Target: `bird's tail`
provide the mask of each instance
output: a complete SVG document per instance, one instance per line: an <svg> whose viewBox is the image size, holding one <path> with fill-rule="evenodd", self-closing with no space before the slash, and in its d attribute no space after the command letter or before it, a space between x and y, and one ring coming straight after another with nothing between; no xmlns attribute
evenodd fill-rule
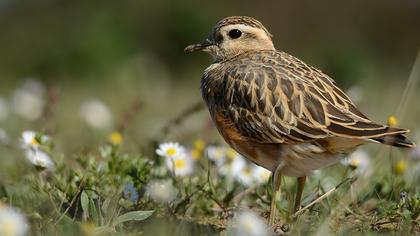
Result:
<svg viewBox="0 0 420 236"><path fill-rule="evenodd" d="M328 126L328 130L332 132L338 136L342 136L359 139L368 140L375 142L398 147L404 147L411 148L416 146L411 141L406 138L404 134L408 133L409 130L401 128L387 126L370 122L365 122L359 121L348 125L344 124L340 124L337 122L332 122L330 126Z"/></svg>
<svg viewBox="0 0 420 236"><path fill-rule="evenodd" d="M411 148L415 147L415 144L408 139L404 134L410 131L408 130L389 127L388 126L387 132L385 132L383 136L378 137L370 138L370 140L384 144L399 147ZM400 132L395 132L397 130Z"/></svg>

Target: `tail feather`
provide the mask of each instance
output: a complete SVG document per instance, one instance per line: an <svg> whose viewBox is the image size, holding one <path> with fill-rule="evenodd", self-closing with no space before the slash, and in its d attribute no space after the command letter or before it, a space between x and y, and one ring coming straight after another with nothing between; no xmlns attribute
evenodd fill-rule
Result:
<svg viewBox="0 0 420 236"><path fill-rule="evenodd" d="M398 134L385 134L384 136L380 137L371 138L371 140L382 143L384 144L393 146L398 147L412 148L415 147L415 144L410 141L407 137L400 133ZM408 132L408 131L409 130L405 131Z"/></svg>
<svg viewBox="0 0 420 236"><path fill-rule="evenodd" d="M329 131L338 136L343 137L368 140L388 145L399 147L404 147L411 148L416 146L414 144L403 135L409 132L409 130L401 128L391 127L384 125L377 124L372 122L366 122L360 121L349 123L342 123L337 120L331 119L331 124L327 127Z"/></svg>
<svg viewBox="0 0 420 236"><path fill-rule="evenodd" d="M360 121L349 124L341 124L335 121L336 120L332 120L331 124L326 128L331 132L339 136L353 138L359 138L372 139L379 138L386 136L396 136L399 134L403 134L409 131L406 129L391 127L384 125L366 122L362 122Z"/></svg>

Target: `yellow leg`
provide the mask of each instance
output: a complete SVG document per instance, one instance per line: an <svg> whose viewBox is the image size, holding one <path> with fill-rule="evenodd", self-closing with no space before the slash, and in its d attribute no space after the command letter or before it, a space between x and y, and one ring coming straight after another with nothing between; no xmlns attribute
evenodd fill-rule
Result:
<svg viewBox="0 0 420 236"><path fill-rule="evenodd" d="M280 189L281 181L281 171L284 165L280 164L276 169L273 175L273 193L271 203L270 213L269 224L271 226L273 226L277 217L277 213L276 200L280 198L281 188Z"/></svg>
<svg viewBox="0 0 420 236"><path fill-rule="evenodd" d="M302 176L304 177L298 177L297 180L297 191L295 199L294 212L292 213L296 213L300 208L301 201L302 195L304 188L304 187L306 180L306 176Z"/></svg>

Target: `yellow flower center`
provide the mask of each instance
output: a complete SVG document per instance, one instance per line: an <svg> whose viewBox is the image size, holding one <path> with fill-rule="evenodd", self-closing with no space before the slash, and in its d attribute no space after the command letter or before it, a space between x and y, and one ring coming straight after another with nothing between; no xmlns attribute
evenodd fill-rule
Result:
<svg viewBox="0 0 420 236"><path fill-rule="evenodd" d="M249 220L246 220L246 222L244 222L244 227L246 232L251 233L249 234L253 233L254 229L254 224L256 223Z"/></svg>
<svg viewBox="0 0 420 236"><path fill-rule="evenodd" d="M215 149L214 155L214 159L218 159L217 160L222 158L223 157L223 153L222 150L218 149L216 151Z"/></svg>
<svg viewBox="0 0 420 236"><path fill-rule="evenodd" d="M174 161L175 169L182 169L186 167L186 161L183 159L179 159Z"/></svg>
<svg viewBox="0 0 420 236"><path fill-rule="evenodd" d="M115 132L111 133L108 137L108 140L111 144L116 145L118 145L122 143L123 141L123 137L121 133L117 132Z"/></svg>
<svg viewBox="0 0 420 236"><path fill-rule="evenodd" d="M166 151L166 153L168 156L172 156L176 155L176 151L177 152L175 148L168 148Z"/></svg>
<svg viewBox="0 0 420 236"><path fill-rule="evenodd" d="M252 174L252 172L251 168L247 167L245 167L244 172L244 174L248 176Z"/></svg>
<svg viewBox="0 0 420 236"><path fill-rule="evenodd" d="M39 146L40 144L36 139L35 137L31 139L30 144L34 146Z"/></svg>
<svg viewBox="0 0 420 236"><path fill-rule="evenodd" d="M237 154L235 150L231 148L230 147L227 151L226 155L230 161L231 160L232 160L236 158L237 156Z"/></svg>
<svg viewBox="0 0 420 236"><path fill-rule="evenodd" d="M388 125L391 126L397 126L398 124L398 119L394 116L389 116L387 122Z"/></svg>
<svg viewBox="0 0 420 236"><path fill-rule="evenodd" d="M350 166L355 167L353 168L357 168L360 164L362 162L358 159L352 159L350 162Z"/></svg>
<svg viewBox="0 0 420 236"><path fill-rule="evenodd" d="M203 140L199 139L195 141L194 144L195 149L200 150L198 151L202 151L205 147L205 142Z"/></svg>
<svg viewBox="0 0 420 236"><path fill-rule="evenodd" d="M406 171L407 167L407 165L406 161L401 160L397 162L394 168L395 173L398 174L402 174Z"/></svg>
<svg viewBox="0 0 420 236"><path fill-rule="evenodd" d="M16 222L11 219L6 219L8 218L4 219L1 225L0 226L0 235L9 236L17 235L17 222Z"/></svg>
<svg viewBox="0 0 420 236"><path fill-rule="evenodd" d="M192 158L195 160L199 160L201 157L201 151L196 149L195 149L191 151Z"/></svg>

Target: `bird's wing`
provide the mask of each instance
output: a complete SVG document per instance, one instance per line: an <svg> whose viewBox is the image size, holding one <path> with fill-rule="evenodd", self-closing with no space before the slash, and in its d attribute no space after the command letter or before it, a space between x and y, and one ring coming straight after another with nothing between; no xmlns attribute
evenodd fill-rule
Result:
<svg viewBox="0 0 420 236"><path fill-rule="evenodd" d="M335 136L354 138L367 138L381 137L385 134L403 133L407 131L373 123L359 111L344 92L338 88L335 82L321 71L306 64L300 60L283 52L267 51L240 56L226 63L225 72L223 82L225 89L225 100L222 110L224 117L228 117L237 130L244 136L258 142L265 143L298 143Z"/></svg>

